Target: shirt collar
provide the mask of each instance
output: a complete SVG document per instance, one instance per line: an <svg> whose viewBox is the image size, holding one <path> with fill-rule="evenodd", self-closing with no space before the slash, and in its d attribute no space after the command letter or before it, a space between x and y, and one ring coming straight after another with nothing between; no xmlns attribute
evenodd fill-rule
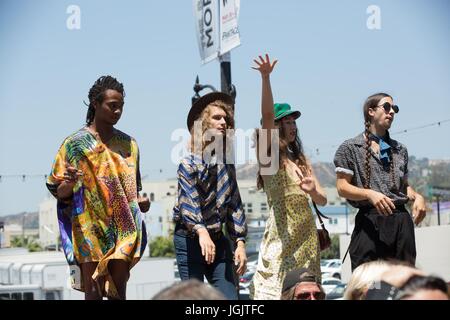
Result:
<svg viewBox="0 0 450 320"><path fill-rule="evenodd" d="M364 132L355 137L355 138L353 143L356 145L363 146L366 144L365 135L364 137ZM401 148L399 143L395 140L390 138L389 132L387 132L387 139L384 141L388 140L390 142L388 143L393 149L400 150L400 148Z"/></svg>

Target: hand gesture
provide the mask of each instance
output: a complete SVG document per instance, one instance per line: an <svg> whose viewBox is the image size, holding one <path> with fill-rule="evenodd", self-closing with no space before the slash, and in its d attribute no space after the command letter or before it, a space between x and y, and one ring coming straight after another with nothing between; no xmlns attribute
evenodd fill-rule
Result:
<svg viewBox="0 0 450 320"><path fill-rule="evenodd" d="M57 189L57 196L60 200L64 201L71 200L68 198L71 198L73 194L73 189L78 180L83 174L81 170L77 170L76 168L72 166L68 163L66 163L66 170L64 173L62 182L59 185Z"/></svg>
<svg viewBox="0 0 450 320"><path fill-rule="evenodd" d="M370 203L377 209L378 213L387 216L393 214L392 210L395 210L395 206L392 200L383 194L379 192L373 190L369 190L366 192L368 192L367 196Z"/></svg>
<svg viewBox="0 0 450 320"><path fill-rule="evenodd" d="M212 241L210 236L206 228L201 228L197 231L199 238L199 243L201 248L202 254L205 258L206 263L209 264L213 263L215 258L216 253L215 249L216 250L214 242Z"/></svg>
<svg viewBox="0 0 450 320"><path fill-rule="evenodd" d="M65 184L72 187L73 188L78 180L79 177L83 176L83 172L81 170L77 170L76 168L72 166L68 163L66 163L66 170L63 177Z"/></svg>
<svg viewBox="0 0 450 320"><path fill-rule="evenodd" d="M278 61L274 60L271 64L268 54L265 55L265 61L262 56L259 56L259 61L256 59L252 60L257 64L257 67L253 66L252 68L259 71L260 72L262 77L268 77L272 71L273 71L274 67Z"/></svg>
<svg viewBox="0 0 450 320"><path fill-rule="evenodd" d="M412 210L412 214L414 221L415 224L418 225L425 218L426 214L426 209L425 200L422 195L417 195L413 204Z"/></svg>
<svg viewBox="0 0 450 320"><path fill-rule="evenodd" d="M141 212L144 213L148 212L149 209L151 204L149 198L146 196L140 196L139 194L138 199L138 204Z"/></svg>
<svg viewBox="0 0 450 320"><path fill-rule="evenodd" d="M305 193L310 194L315 191L316 191L316 184L314 179L312 176L312 171L308 168L304 166L295 166L294 168L295 172L299 178L299 185L300 187Z"/></svg>
<svg viewBox="0 0 450 320"><path fill-rule="evenodd" d="M245 272L247 268L247 258L246 254L245 247L242 241L240 241L235 251L234 258L235 265L238 266L237 270L236 272L238 276L242 276Z"/></svg>

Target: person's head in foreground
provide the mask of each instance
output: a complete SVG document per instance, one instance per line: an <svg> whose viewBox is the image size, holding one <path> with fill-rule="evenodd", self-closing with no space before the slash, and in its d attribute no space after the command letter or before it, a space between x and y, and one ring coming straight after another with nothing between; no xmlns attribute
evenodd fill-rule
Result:
<svg viewBox="0 0 450 320"><path fill-rule="evenodd" d="M397 296L397 300L448 300L448 289L447 285L443 279L433 276L426 276L414 275L401 287Z"/></svg>
<svg viewBox="0 0 450 320"><path fill-rule="evenodd" d="M318 278L314 274L310 273L308 269L303 268L301 269L296 269L288 272L283 282L282 295L281 300L325 300L325 293Z"/></svg>
<svg viewBox="0 0 450 320"><path fill-rule="evenodd" d="M374 282L381 280L381 275L391 267L393 263L388 261L382 260L377 260L375 261L367 262L357 267L353 272L346 288L343 299L346 300L361 300L365 299L366 294L368 290Z"/></svg>
<svg viewBox="0 0 450 320"><path fill-rule="evenodd" d="M209 285L201 282L196 279L193 279L185 281L177 282L169 287L162 290L153 297L152 300L226 300L222 293L217 290Z"/></svg>

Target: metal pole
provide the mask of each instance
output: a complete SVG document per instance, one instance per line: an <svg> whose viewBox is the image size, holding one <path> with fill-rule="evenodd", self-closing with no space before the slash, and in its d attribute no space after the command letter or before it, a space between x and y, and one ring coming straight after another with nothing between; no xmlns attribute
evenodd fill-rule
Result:
<svg viewBox="0 0 450 320"><path fill-rule="evenodd" d="M346 235L348 235L348 207L346 203L345 207L346 221Z"/></svg>
<svg viewBox="0 0 450 320"><path fill-rule="evenodd" d="M437 209L438 221L438 225L440 225L440 195L437 195Z"/></svg>
<svg viewBox="0 0 450 320"><path fill-rule="evenodd" d="M22 239L25 239L25 212L22 217Z"/></svg>
<svg viewBox="0 0 450 320"><path fill-rule="evenodd" d="M229 52L221 56L220 57L220 61L221 81L221 91L225 93L230 94L231 92L231 56Z"/></svg>

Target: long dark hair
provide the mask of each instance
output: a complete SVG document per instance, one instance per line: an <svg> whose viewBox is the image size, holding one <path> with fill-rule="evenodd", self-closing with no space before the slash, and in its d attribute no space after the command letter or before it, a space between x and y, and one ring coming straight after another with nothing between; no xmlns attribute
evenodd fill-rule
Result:
<svg viewBox="0 0 450 320"><path fill-rule="evenodd" d="M307 161L305 156L302 142L299 136L297 130L297 135L294 141L289 143L284 133L280 118L280 120L275 121L275 124L278 125L279 135L279 160L280 168L285 165L285 162L288 158L289 150L293 155L295 164L300 167L301 166L308 166ZM261 171L262 170L258 169L257 176L257 189L261 189L264 188L264 182L261 175ZM256 148L257 156L259 156L259 130L261 129L256 129L255 133L256 137ZM270 157L272 145L271 145L267 152Z"/></svg>
<svg viewBox="0 0 450 320"><path fill-rule="evenodd" d="M96 81L92 87L90 88L88 96L89 100L88 109L86 117L86 124L89 125L93 122L95 115L95 109L94 105L103 103L104 96L104 92L109 89L114 90L120 93L124 99L125 95L123 84L117 81L117 79L113 77L108 75L109 76L102 76L98 79Z"/></svg>
<svg viewBox="0 0 450 320"><path fill-rule="evenodd" d="M380 101L384 98L388 97L392 99L391 95L384 93L376 93L376 94L369 96L366 100L363 107L363 111L365 124L365 166L364 164L365 177L364 188L368 189L370 186L371 171L370 168L370 152L371 140L369 139L370 135L370 127L372 120L369 114L369 109L375 109L378 105ZM394 153L391 147L390 171L391 181L393 189L396 189L395 179L394 160Z"/></svg>

